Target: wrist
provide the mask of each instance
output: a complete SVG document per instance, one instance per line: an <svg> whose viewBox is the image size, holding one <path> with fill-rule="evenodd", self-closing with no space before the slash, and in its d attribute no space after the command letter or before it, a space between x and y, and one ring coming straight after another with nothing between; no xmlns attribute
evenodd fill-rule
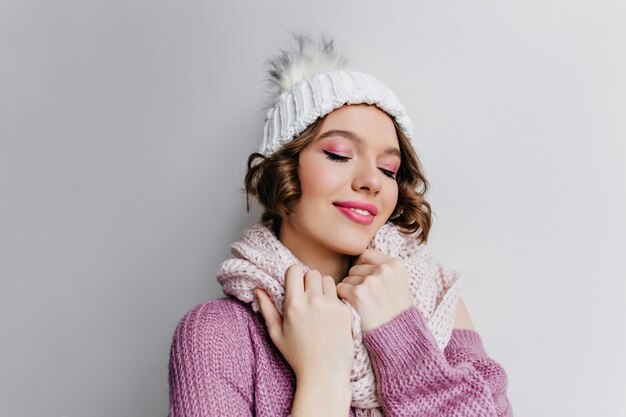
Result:
<svg viewBox="0 0 626 417"><path fill-rule="evenodd" d="M338 378L337 375L315 373L296 377L296 389L302 388L308 392L316 393L322 396L335 398L339 400L343 399L345 402L349 403L351 399L351 388L349 374L342 378Z"/></svg>

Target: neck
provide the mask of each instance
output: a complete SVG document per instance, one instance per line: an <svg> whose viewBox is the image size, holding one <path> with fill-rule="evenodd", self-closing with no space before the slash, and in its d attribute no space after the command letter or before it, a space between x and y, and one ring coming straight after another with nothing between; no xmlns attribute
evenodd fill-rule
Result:
<svg viewBox="0 0 626 417"><path fill-rule="evenodd" d="M316 242L310 239L301 239L299 234L288 221L282 221L278 235L278 239L302 262L311 269L319 271L322 276L329 275L338 283L345 278L352 264L353 257L333 251L320 245Z"/></svg>

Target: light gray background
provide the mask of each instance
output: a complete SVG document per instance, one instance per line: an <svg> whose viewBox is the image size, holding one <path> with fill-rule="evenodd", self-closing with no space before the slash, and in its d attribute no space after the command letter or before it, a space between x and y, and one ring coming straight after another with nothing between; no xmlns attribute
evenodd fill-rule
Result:
<svg viewBox="0 0 626 417"><path fill-rule="evenodd" d="M326 0L305 2L113 1L0 1L0 414L4 416L166 416L168 403L167 368L171 337L178 320L197 303L222 295L214 273L243 228L258 217L258 208L247 215L241 190L246 158L257 146L262 127L264 60L284 44L291 29L331 34L356 68L374 74L393 88L408 109L420 144L418 151L432 186L429 199L437 215L430 239L437 260L462 272L465 282L463 296L489 354L504 365L509 377L509 394L516 416L626 416L626 254L626 7L622 1L579 1L337 2Z"/></svg>

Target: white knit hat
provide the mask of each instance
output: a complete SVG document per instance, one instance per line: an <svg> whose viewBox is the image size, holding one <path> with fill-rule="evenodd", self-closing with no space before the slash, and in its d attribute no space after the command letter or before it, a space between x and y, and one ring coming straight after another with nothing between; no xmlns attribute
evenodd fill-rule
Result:
<svg viewBox="0 0 626 417"><path fill-rule="evenodd" d="M374 104L395 119L402 130L415 148L412 123L406 114L405 109L391 89L371 75L356 71L343 69L346 59L340 56L334 51L333 42L323 39L316 45L307 35L295 35L297 48L290 51L284 51L276 58L269 61L271 68L269 81L274 93L270 101L270 107L266 115L263 140L258 152L268 157L296 137L319 118L346 104Z"/></svg>

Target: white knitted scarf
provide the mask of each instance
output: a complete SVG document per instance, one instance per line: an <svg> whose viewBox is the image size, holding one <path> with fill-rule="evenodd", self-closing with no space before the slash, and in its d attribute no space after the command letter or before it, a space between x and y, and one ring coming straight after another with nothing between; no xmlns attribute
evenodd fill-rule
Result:
<svg viewBox="0 0 626 417"><path fill-rule="evenodd" d="M402 234L394 224L386 223L380 229L367 247L380 250L387 255L402 259L408 273L410 290L414 297L414 304L423 316L441 351L446 347L452 332L461 281L458 271L445 268L441 264L433 262L430 247L417 241L415 234L409 235ZM217 279L226 295L231 295L244 302L251 303L254 312L260 309L252 291L256 288L262 288L268 293L282 316L283 309L285 274L288 267L296 263L302 265L305 272L309 270L276 236L271 229L259 221L249 226L241 235L241 239L231 245L232 257L222 263L218 270ZM357 417L366 416L383 416L376 390L375 377L367 351L362 341L362 336L360 318L354 308L344 300L351 310L353 317L353 333L355 355L351 375L352 402L351 406L355 408Z"/></svg>

